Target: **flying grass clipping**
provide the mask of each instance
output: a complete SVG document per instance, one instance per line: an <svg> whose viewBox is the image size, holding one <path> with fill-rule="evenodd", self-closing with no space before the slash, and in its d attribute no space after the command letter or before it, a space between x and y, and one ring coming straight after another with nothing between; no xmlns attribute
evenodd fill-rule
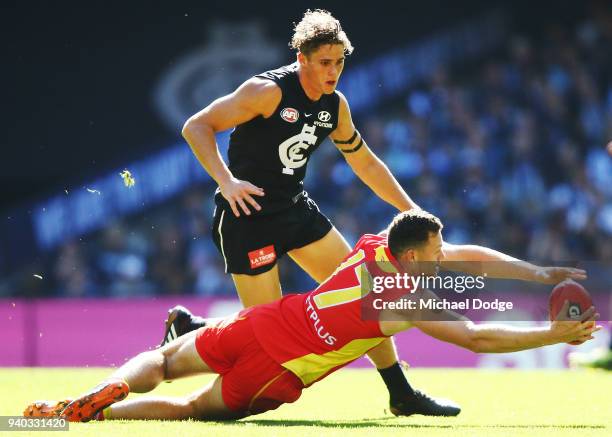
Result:
<svg viewBox="0 0 612 437"><path fill-rule="evenodd" d="M135 179L132 175L130 171L126 169L125 169L119 174L122 178L125 186L129 188L133 187L135 184Z"/></svg>

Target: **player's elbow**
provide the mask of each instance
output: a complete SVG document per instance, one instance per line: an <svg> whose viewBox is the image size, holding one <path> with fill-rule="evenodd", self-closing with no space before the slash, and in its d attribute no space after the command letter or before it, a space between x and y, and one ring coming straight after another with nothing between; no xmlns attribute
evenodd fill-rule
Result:
<svg viewBox="0 0 612 437"><path fill-rule="evenodd" d="M486 338L483 337L479 331L477 325L471 322L467 324L466 334L467 334L464 338L463 344L459 345L475 353L483 353L488 352L488 347Z"/></svg>
<svg viewBox="0 0 612 437"><path fill-rule="evenodd" d="M188 119L184 124L181 133L183 137L188 143L192 143L191 139L197 138L210 133L214 134L214 130L205 119L200 116L196 114Z"/></svg>
<svg viewBox="0 0 612 437"><path fill-rule="evenodd" d="M381 166L382 162L378 160L370 154L360 156L358 159L347 160L352 169L354 173L362 179L368 180L371 177L378 178L380 175L383 168Z"/></svg>
<svg viewBox="0 0 612 437"><path fill-rule="evenodd" d="M476 333L470 342L469 350L475 353L499 353L506 352L505 348L497 341L495 339L483 334Z"/></svg>
<svg viewBox="0 0 612 437"><path fill-rule="evenodd" d="M467 348L468 349L472 352L477 353L484 353L488 352L488 349L486 345L486 342L482 341L482 339L475 339L473 340L472 340Z"/></svg>
<svg viewBox="0 0 612 437"><path fill-rule="evenodd" d="M182 128L181 133L183 137L184 137L187 141L194 129L195 125L195 121L193 117L189 117L191 118L187 119Z"/></svg>

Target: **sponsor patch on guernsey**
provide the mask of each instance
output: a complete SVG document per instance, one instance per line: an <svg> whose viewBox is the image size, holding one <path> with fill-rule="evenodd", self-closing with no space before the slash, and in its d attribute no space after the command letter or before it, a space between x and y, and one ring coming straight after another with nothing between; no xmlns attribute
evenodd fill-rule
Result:
<svg viewBox="0 0 612 437"><path fill-rule="evenodd" d="M255 250L248 253L251 269L253 269L273 263L276 259L276 255L274 245L270 245L259 249Z"/></svg>
<svg viewBox="0 0 612 437"><path fill-rule="evenodd" d="M298 120L299 116L299 112L297 110L293 108L287 107L282 110L280 114L281 118L286 121L290 123L294 123Z"/></svg>

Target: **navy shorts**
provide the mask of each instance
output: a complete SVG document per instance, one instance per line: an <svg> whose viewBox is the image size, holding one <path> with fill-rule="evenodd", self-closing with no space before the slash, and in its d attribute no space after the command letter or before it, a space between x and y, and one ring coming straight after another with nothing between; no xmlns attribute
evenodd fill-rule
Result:
<svg viewBox="0 0 612 437"><path fill-rule="evenodd" d="M212 230L212 237L214 242L224 259L227 273L254 275L260 274L270 270L284 254L294 249L302 247L319 240L325 236L333 227L329 219L321 213L315 202L304 194L291 206L286 209L269 214L247 216L243 214L236 218L231 210L219 206L215 208Z"/></svg>

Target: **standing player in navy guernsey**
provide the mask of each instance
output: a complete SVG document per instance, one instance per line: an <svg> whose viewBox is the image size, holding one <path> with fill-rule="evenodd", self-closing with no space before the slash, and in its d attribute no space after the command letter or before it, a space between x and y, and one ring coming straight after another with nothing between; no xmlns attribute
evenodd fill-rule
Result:
<svg viewBox="0 0 612 437"><path fill-rule="evenodd" d="M232 93L216 100L188 120L182 132L202 166L218 184L212 236L225 262L226 271L231 274L242 304L246 307L272 302L282 297L277 260L286 253L317 282L324 282L352 249L341 234L320 211L304 190L303 182L309 158L327 137L331 138L357 176L382 199L401 211L419 208L405 192L383 162L374 154L353 124L347 99L336 89L346 58L354 49L338 21L326 10L309 11L297 25L290 46L297 51L297 61L293 64L252 77ZM368 354L380 373L390 393L390 410L397 415L416 414L450 416L458 415L461 409L451 402L431 398L411 388L402 371L391 339L387 339ZM204 321L179 305L169 311L163 344L187 332L203 326ZM227 166L220 155L214 134L235 127L230 138Z"/></svg>

